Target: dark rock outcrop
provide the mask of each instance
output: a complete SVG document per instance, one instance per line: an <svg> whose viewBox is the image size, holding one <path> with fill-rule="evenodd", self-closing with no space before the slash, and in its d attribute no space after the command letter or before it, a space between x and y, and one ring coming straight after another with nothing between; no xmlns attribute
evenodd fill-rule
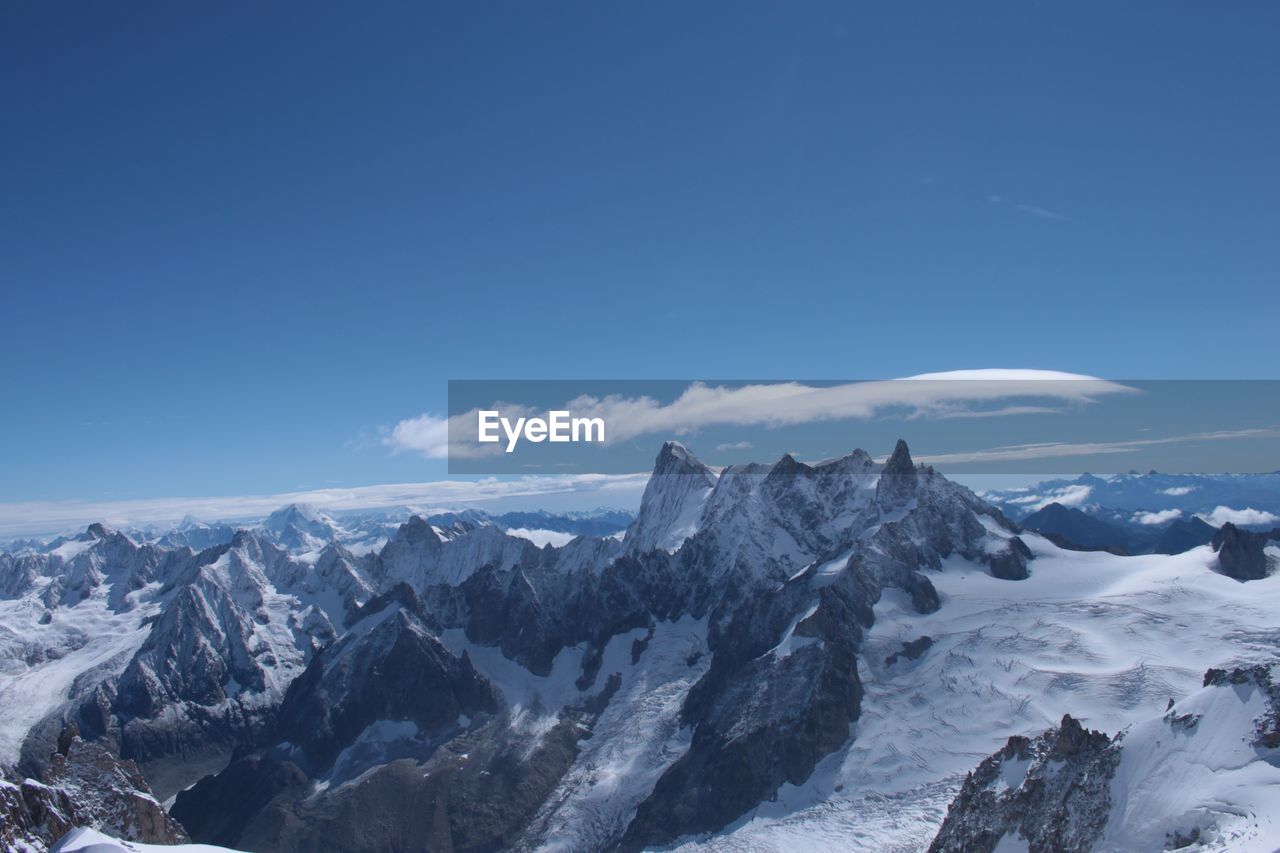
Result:
<svg viewBox="0 0 1280 853"><path fill-rule="evenodd" d="M1154 554L1179 554L1196 547L1210 543L1216 533L1216 529L1197 516L1175 520L1161 532L1148 549Z"/></svg>
<svg viewBox="0 0 1280 853"><path fill-rule="evenodd" d="M183 828L170 818L153 796L144 778L133 761L121 761L101 744L83 741L73 723L59 737L58 747L41 779L0 780L0 846L7 850L48 848L74 827L91 827L123 840L159 844L174 844L188 840Z"/></svg>
<svg viewBox="0 0 1280 853"><path fill-rule="evenodd" d="M890 667L900 660L917 660L934 644L931 637L925 635L913 640L905 642L902 649L889 655L885 659L885 664Z"/></svg>
<svg viewBox="0 0 1280 853"><path fill-rule="evenodd" d="M905 441L898 438L893 452L886 462L877 485L876 498L878 504L882 507L889 509L903 505L914 496L918 482L917 472Z"/></svg>
<svg viewBox="0 0 1280 853"><path fill-rule="evenodd" d="M1110 810L1109 787L1120 757L1120 746L1104 733L1084 729L1075 719L1066 714L1058 727L1032 739L1017 735L968 775L930 849L930 853L989 853L1007 836L1022 840L1033 853L1083 853L1090 850L1105 826Z"/></svg>
<svg viewBox="0 0 1280 853"><path fill-rule="evenodd" d="M1033 554L1025 543L1020 537L1015 536L1007 540L1006 547L989 558L990 573L995 577L1006 580L1024 580L1029 577L1028 562L1033 558Z"/></svg>
<svg viewBox="0 0 1280 853"><path fill-rule="evenodd" d="M1217 553L1221 573L1240 581L1258 580L1267 576L1271 571L1270 561L1264 549L1273 542L1280 540L1280 527L1268 533L1247 531L1229 522L1222 526L1212 538L1211 545Z"/></svg>

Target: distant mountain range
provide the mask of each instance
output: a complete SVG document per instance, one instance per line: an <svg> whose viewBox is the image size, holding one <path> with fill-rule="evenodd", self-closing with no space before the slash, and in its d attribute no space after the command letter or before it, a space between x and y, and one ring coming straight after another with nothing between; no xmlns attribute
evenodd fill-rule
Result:
<svg viewBox="0 0 1280 853"><path fill-rule="evenodd" d="M1059 543L1126 554L1160 553L1173 555L1210 542L1219 526L1229 523L1241 529L1267 530L1280 525L1280 474L1236 475L1172 475L1153 472L1104 478L1087 475L1071 480L1052 480L1027 488L987 492L982 496L1026 527L1049 536Z"/></svg>
<svg viewBox="0 0 1280 853"><path fill-rule="evenodd" d="M933 837L936 849L1086 849L1139 830L1144 838L1226 840L1236 849L1267 846L1280 811L1267 793L1280 783L1274 716L1275 613L1280 605L1280 534L1195 519L1204 508L1271 513L1258 477L1229 497L1224 483L1141 475L1118 485L1092 477L982 498L913 459L902 441L883 464L861 451L813 466L791 458L712 471L682 444L663 445L638 513L343 515L292 504L245 528L188 520L171 530L127 533L96 524L81 533L0 552L0 816L6 845L46 851L68 827L76 845L191 840L247 850L634 850L675 845L727 849L920 849ZM1159 505L1153 495L1185 500L1203 485L1208 503ZM114 780L91 797L85 778ZM1179 510L1149 524L1135 515Z"/></svg>
<svg viewBox="0 0 1280 853"><path fill-rule="evenodd" d="M239 529L260 530L273 543L293 553L318 551L331 542L337 542L354 552L361 553L383 547L401 523L416 513L407 508L349 512L333 516L307 504L288 504L256 523L204 522L189 516L171 528L154 526L125 528L120 531L136 542L155 544L164 548L188 547L196 551L229 543ZM515 511L493 514L477 509L433 513L425 516L429 523L441 527L494 525L543 544L550 539L562 544L575 536L608 536L622 533L634 518L634 513L625 510L601 508L595 510L558 513L542 511ZM84 533L46 539L22 538L0 544L0 551L50 553L69 543L84 540Z"/></svg>

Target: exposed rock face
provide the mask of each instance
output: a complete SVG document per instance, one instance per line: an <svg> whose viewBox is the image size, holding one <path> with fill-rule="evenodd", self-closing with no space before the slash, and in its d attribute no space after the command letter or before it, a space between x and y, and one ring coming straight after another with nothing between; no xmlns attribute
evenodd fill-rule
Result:
<svg viewBox="0 0 1280 853"><path fill-rule="evenodd" d="M926 635L905 643L900 651L893 653L885 658L886 665L891 666L901 660L917 660L933 645L933 639Z"/></svg>
<svg viewBox="0 0 1280 853"><path fill-rule="evenodd" d="M475 672L468 658L455 656L439 642L417 597L407 585L400 585L369 603L348 633L323 651L289 689L279 713L275 738L293 744L290 758L313 776L331 768L339 753L371 726L382 720L410 723L420 732L430 734L457 727L459 718L495 713L499 703L491 685Z"/></svg>
<svg viewBox="0 0 1280 853"><path fill-rule="evenodd" d="M1087 730L1067 715L1060 726L1033 739L1016 736L967 776L929 850L969 853L1025 844L1030 851L1151 850L1183 848L1200 841L1213 849L1236 849L1243 839L1264 839L1274 834L1265 810L1269 792L1241 795L1251 784L1275 785L1280 740L1280 693L1274 663L1207 670L1203 688L1176 702L1171 699L1164 714L1134 723L1114 737Z"/></svg>
<svg viewBox="0 0 1280 853"><path fill-rule="evenodd" d="M1274 559L1268 556L1265 549L1273 542L1280 541L1280 527L1266 534L1244 530L1229 522L1220 528L1211 541L1211 545L1218 555L1220 572L1239 581L1257 580L1265 577L1271 572Z"/></svg>
<svg viewBox="0 0 1280 853"><path fill-rule="evenodd" d="M569 710L548 734L531 742L512 729L508 717L495 717L500 703L491 685L477 673L466 656L454 656L436 639L420 600L405 584L370 602L343 638L320 653L290 689L281 710L270 750L244 758L179 795L173 810L199 840L265 850L498 849L518 833L574 759L577 743L608 698ZM323 781L320 793L312 785Z"/></svg>
<svg viewBox="0 0 1280 853"><path fill-rule="evenodd" d="M716 475L680 443L672 441L664 444L655 463L654 471L642 498L640 512L630 526L626 535L627 549L632 553L642 553L655 550L673 551L696 531L703 505L716 483Z"/></svg>
<svg viewBox="0 0 1280 853"><path fill-rule="evenodd" d="M768 649L769 640L750 640L753 631L781 618L787 609L743 610L713 642L717 651L710 670L689 696L682 717L695 730L690 748L659 780L651 796L641 804L621 843L623 850L670 842L683 835L718 829L774 793L783 782L799 784L809 776L818 760L848 739L850 723L859 715L862 690L855 655L861 635L857 620L867 620L861 590L837 582L819 594L820 604L790 629L785 649Z"/></svg>
<svg viewBox="0 0 1280 853"><path fill-rule="evenodd" d="M1017 535L1008 540L1004 547L990 557L990 572L995 577L1006 580L1022 580L1029 577L1028 562L1033 558L1033 554L1023 540Z"/></svg>
<svg viewBox="0 0 1280 853"><path fill-rule="evenodd" d="M48 769L41 780L0 781L0 846L7 850L45 850L74 827L91 827L125 840L161 844L176 844L187 840L183 829L169 817L152 795L136 765L130 761L121 761L100 744L84 742L73 725L63 732Z"/></svg>
<svg viewBox="0 0 1280 853"><path fill-rule="evenodd" d="M1105 827L1110 811L1110 783L1120 759L1120 747L1104 733L1087 730L1067 714L1058 726L1033 739L1020 736L1011 737L1005 747L981 763L966 779L930 849L931 853L980 853L994 850L1003 839L1024 841L1030 851L1090 851Z"/></svg>
<svg viewBox="0 0 1280 853"><path fill-rule="evenodd" d="M203 552L186 576L175 580L173 593L143 645L122 674L113 693L99 696L81 708L79 718L96 732L118 738L121 754L142 762L159 794L166 797L222 766L236 748L261 743L287 687L319 647L336 636L328 615L316 605L294 610L293 602L279 591L272 577L290 564L287 555L251 532L239 531L230 545Z"/></svg>
<svg viewBox="0 0 1280 853"><path fill-rule="evenodd" d="M917 473L905 441L900 438L896 443L895 448L882 470L876 492L877 502L886 509L891 509L906 503L914 495L918 481Z"/></svg>
<svg viewBox="0 0 1280 853"><path fill-rule="evenodd" d="M413 850L431 851L511 849L518 834L572 763L583 731L589 728L596 713L583 709L562 721L531 745L526 738L514 737L500 719L445 742L425 761L392 758L367 772L357 782L309 797L313 785L296 765L263 757L246 758L192 790L200 805L178 803L194 812L192 832L196 839L264 851L358 851Z"/></svg>

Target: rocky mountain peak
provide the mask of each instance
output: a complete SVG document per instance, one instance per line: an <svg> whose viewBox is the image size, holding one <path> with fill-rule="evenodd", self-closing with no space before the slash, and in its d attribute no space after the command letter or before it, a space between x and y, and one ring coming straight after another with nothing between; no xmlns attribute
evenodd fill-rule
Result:
<svg viewBox="0 0 1280 853"><path fill-rule="evenodd" d="M877 488L877 501L884 509L902 505L914 496L918 483L918 472L913 462L906 442L902 439L898 439L893 452L884 465Z"/></svg>
<svg viewBox="0 0 1280 853"><path fill-rule="evenodd" d="M395 536L397 540L409 543L434 542L438 543L442 540L433 527L426 519L419 515L413 515L398 528Z"/></svg>
<svg viewBox="0 0 1280 853"><path fill-rule="evenodd" d="M771 470L771 475L784 476L792 476L800 474L811 473L814 469L798 460L790 453L785 453L774 465Z"/></svg>
<svg viewBox="0 0 1280 853"><path fill-rule="evenodd" d="M398 582L388 590L374 597L357 610L352 620L353 626L363 620L381 612L390 607L398 607L403 608L425 623L431 622L423 603L411 585L405 582Z"/></svg>
<svg viewBox="0 0 1280 853"><path fill-rule="evenodd" d="M907 473L915 470L908 446L904 439L899 438L896 442L894 450L886 462L885 473Z"/></svg>
<svg viewBox="0 0 1280 853"><path fill-rule="evenodd" d="M656 459L653 473L642 497L640 509L626 535L627 549L634 554L656 550L674 551L698 529L702 508L717 482L716 474L679 442L669 441L664 444Z"/></svg>
<svg viewBox="0 0 1280 853"><path fill-rule="evenodd" d="M707 475L714 481L715 474L685 446L681 442L672 440L664 443L655 461L653 476L674 474L685 475Z"/></svg>

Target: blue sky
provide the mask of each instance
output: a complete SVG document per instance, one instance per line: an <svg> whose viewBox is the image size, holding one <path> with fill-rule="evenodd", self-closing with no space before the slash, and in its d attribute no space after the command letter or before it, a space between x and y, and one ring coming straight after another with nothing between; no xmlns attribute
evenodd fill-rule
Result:
<svg viewBox="0 0 1280 853"><path fill-rule="evenodd" d="M1 502L246 494L430 480L444 475L445 463L383 447L379 431L424 412L444 413L448 378L865 378L974 367L1045 367L1117 378L1273 377L1280 209L1280 8L1273 3L993 4L402 4L8 4L0 15L0 106L3 110L0 274L3 278Z"/></svg>

